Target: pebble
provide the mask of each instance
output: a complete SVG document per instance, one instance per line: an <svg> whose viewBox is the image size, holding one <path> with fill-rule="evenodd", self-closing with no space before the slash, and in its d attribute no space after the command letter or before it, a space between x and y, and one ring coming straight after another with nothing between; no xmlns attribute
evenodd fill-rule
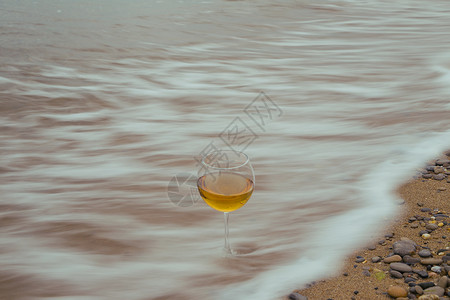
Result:
<svg viewBox="0 0 450 300"><path fill-rule="evenodd" d="M408 293L408 291L404 288L400 286L390 286L387 291L387 292L391 297L396 298L403 297L407 297Z"/></svg>
<svg viewBox="0 0 450 300"><path fill-rule="evenodd" d="M408 272L412 272L412 268L408 265L404 263L400 263L396 262L397 263L392 263L390 264L390 268L393 270L398 271L402 273Z"/></svg>
<svg viewBox="0 0 450 300"><path fill-rule="evenodd" d="M295 292L293 293L291 293L288 298L290 300L308 300L308 298L307 297Z"/></svg>
<svg viewBox="0 0 450 300"><path fill-rule="evenodd" d="M377 263L381 261L381 257L377 256L373 257L372 257L371 261L374 263Z"/></svg>
<svg viewBox="0 0 450 300"><path fill-rule="evenodd" d="M410 255L414 253L416 249L415 248L415 244L413 241L401 240L402 241L398 241L393 244L393 248L394 254L397 254L401 256L408 255Z"/></svg>
<svg viewBox="0 0 450 300"><path fill-rule="evenodd" d="M431 209L429 208L423 208L422 207L421 212L431 212Z"/></svg>
<svg viewBox="0 0 450 300"><path fill-rule="evenodd" d="M443 276L439 279L438 283L438 287L439 285L440 287L445 289L447 287L448 283L448 278L447 276Z"/></svg>
<svg viewBox="0 0 450 300"><path fill-rule="evenodd" d="M427 224L426 227L426 229L431 230L436 230L438 227L438 225L434 224Z"/></svg>
<svg viewBox="0 0 450 300"><path fill-rule="evenodd" d="M420 295L424 294L423 293L423 291L422 287L419 286L421 285L416 285L415 288L415 292Z"/></svg>
<svg viewBox="0 0 450 300"><path fill-rule="evenodd" d="M402 261L402 257L399 255L394 255L387 257L383 259L384 264L385 263L389 263L400 262Z"/></svg>
<svg viewBox="0 0 450 300"><path fill-rule="evenodd" d="M438 286L433 286L435 287L431 287L424 290L424 294L426 295L433 294L438 296L441 297L444 295L445 291L442 287Z"/></svg>
<svg viewBox="0 0 450 300"><path fill-rule="evenodd" d="M416 223L412 224L411 223L410 228L418 228L419 225Z"/></svg>
<svg viewBox="0 0 450 300"><path fill-rule="evenodd" d="M420 263L424 265L438 265L442 263L443 262L441 258L424 258L426 259L421 259Z"/></svg>
<svg viewBox="0 0 450 300"><path fill-rule="evenodd" d="M359 258L356 258L355 262L360 263L365 261L365 258L361 257L357 257Z"/></svg>
<svg viewBox="0 0 450 300"><path fill-rule="evenodd" d="M442 270L443 269L439 266L433 266L431 269L431 271L436 272L434 273L440 274Z"/></svg>
<svg viewBox="0 0 450 300"><path fill-rule="evenodd" d="M418 300L440 300L439 296L435 295L423 295L419 297Z"/></svg>
<svg viewBox="0 0 450 300"><path fill-rule="evenodd" d="M433 179L440 181L444 179L445 179L446 176L444 175L446 174L440 173L438 174L433 175Z"/></svg>
<svg viewBox="0 0 450 300"><path fill-rule="evenodd" d="M418 253L419 256L425 258L430 257L432 255L431 251L427 249L422 249L424 250L420 250Z"/></svg>
<svg viewBox="0 0 450 300"><path fill-rule="evenodd" d="M399 271L398 271L391 269L389 272L389 273L393 278L397 278L398 279L403 278L402 272L401 274Z"/></svg>
<svg viewBox="0 0 450 300"><path fill-rule="evenodd" d="M427 233L425 233L420 236L425 240L427 240L431 238L431 235Z"/></svg>
<svg viewBox="0 0 450 300"><path fill-rule="evenodd" d="M417 280L415 278L411 277L406 277L404 281L406 283L414 282Z"/></svg>
<svg viewBox="0 0 450 300"><path fill-rule="evenodd" d="M426 289L432 287L433 287L436 285L432 282L425 282L417 284L423 289L425 290Z"/></svg>
<svg viewBox="0 0 450 300"><path fill-rule="evenodd" d="M435 174L444 173L446 171L445 168L444 168L441 166L436 166L433 171Z"/></svg>
<svg viewBox="0 0 450 300"><path fill-rule="evenodd" d="M423 174L422 177L425 179L431 179L433 175L428 173L427 174Z"/></svg>
<svg viewBox="0 0 450 300"><path fill-rule="evenodd" d="M438 166L442 166L447 164L448 165L450 164L450 160L448 159L440 159L436 160L435 164Z"/></svg>
<svg viewBox="0 0 450 300"><path fill-rule="evenodd" d="M421 230L419 233L420 237L421 236L424 234L428 234L429 233L428 230Z"/></svg>
<svg viewBox="0 0 450 300"><path fill-rule="evenodd" d="M412 257L409 255L405 255L403 258L403 262L408 264L411 265L415 264L420 262L420 260L421 259Z"/></svg>
<svg viewBox="0 0 450 300"><path fill-rule="evenodd" d="M425 270L421 270L416 273L422 278L428 278L428 272L426 272Z"/></svg>

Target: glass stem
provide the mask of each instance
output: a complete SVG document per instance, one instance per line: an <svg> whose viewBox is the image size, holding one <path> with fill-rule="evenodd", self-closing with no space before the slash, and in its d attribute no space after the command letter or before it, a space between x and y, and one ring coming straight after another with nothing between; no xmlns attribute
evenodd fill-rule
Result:
<svg viewBox="0 0 450 300"><path fill-rule="evenodd" d="M226 254L231 255L232 253L229 242L228 237L229 231L228 226L228 222L229 214L228 212L224 212L224 216L225 234L224 249L226 253Z"/></svg>

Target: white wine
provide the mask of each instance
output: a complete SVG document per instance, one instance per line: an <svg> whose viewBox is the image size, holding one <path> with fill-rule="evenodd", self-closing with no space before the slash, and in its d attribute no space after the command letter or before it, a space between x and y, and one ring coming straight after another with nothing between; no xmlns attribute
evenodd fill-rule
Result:
<svg viewBox="0 0 450 300"><path fill-rule="evenodd" d="M230 212L241 208L250 198L254 188L253 181L241 175L233 173L223 172L217 172L219 173L207 174L199 178L198 183L197 183L200 194L206 203L211 207L219 211L226 212Z"/></svg>

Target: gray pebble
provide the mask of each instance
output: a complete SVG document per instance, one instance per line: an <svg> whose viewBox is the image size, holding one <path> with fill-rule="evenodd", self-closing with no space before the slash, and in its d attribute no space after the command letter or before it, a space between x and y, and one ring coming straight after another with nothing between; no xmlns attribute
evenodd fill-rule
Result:
<svg viewBox="0 0 450 300"><path fill-rule="evenodd" d="M420 250L418 253L419 256L425 258L430 257L432 255L431 251L427 249L422 249L424 250Z"/></svg>
<svg viewBox="0 0 450 300"><path fill-rule="evenodd" d="M391 269L389 272L390 275L394 278L403 278L402 272L401 274L399 271L398 271Z"/></svg>
<svg viewBox="0 0 450 300"><path fill-rule="evenodd" d="M434 294L440 297L442 297L444 295L445 291L442 287L438 286L433 286L435 287L431 287L424 290L424 293L425 295L430 294Z"/></svg>
<svg viewBox="0 0 450 300"><path fill-rule="evenodd" d="M405 255L410 255L414 253L416 249L415 248L415 244L413 241L409 241L401 240L402 241L398 241L393 244L393 252L403 257Z"/></svg>
<svg viewBox="0 0 450 300"><path fill-rule="evenodd" d="M423 207L425 208L421 208L421 212L431 212L431 209L429 208Z"/></svg>
<svg viewBox="0 0 450 300"><path fill-rule="evenodd" d="M390 266L391 269L397 271L402 272L400 273L408 272L412 272L412 268L408 265L404 263L391 263Z"/></svg>
<svg viewBox="0 0 450 300"><path fill-rule="evenodd" d="M426 227L426 229L431 230L436 230L438 227L438 225L434 224L427 224Z"/></svg>
<svg viewBox="0 0 450 300"><path fill-rule="evenodd" d="M447 286L448 282L448 278L447 276L444 276L440 277L440 278L438 282L438 286L439 286L445 289Z"/></svg>
<svg viewBox="0 0 450 300"><path fill-rule="evenodd" d="M428 272L424 270L422 270L416 273L422 278L428 278Z"/></svg>
<svg viewBox="0 0 450 300"><path fill-rule="evenodd" d="M439 159L437 160L436 160L435 164L439 166L444 166L442 165L448 164L446 165L450 164L450 160L448 159Z"/></svg>
<svg viewBox="0 0 450 300"><path fill-rule="evenodd" d="M433 175L433 179L436 180L440 181L444 179L445 179L446 176L444 175L446 174L441 173Z"/></svg>
<svg viewBox="0 0 450 300"><path fill-rule="evenodd" d="M422 295L423 294L423 290L422 287L421 287L418 285L415 286L415 291L418 295Z"/></svg>
<svg viewBox="0 0 450 300"><path fill-rule="evenodd" d="M431 269L431 271L436 272L434 273L440 274L442 270L440 266L433 266Z"/></svg>
<svg viewBox="0 0 450 300"><path fill-rule="evenodd" d="M435 286L434 282L425 282L417 284L424 289L424 290L428 288L433 287Z"/></svg>
<svg viewBox="0 0 450 300"><path fill-rule="evenodd" d="M381 261L381 257L377 256L373 257L372 257L371 261L374 263L377 263Z"/></svg>
<svg viewBox="0 0 450 300"><path fill-rule="evenodd" d="M403 258L403 262L410 265L416 264L420 262L420 259L419 258L415 258L408 255L405 255Z"/></svg>

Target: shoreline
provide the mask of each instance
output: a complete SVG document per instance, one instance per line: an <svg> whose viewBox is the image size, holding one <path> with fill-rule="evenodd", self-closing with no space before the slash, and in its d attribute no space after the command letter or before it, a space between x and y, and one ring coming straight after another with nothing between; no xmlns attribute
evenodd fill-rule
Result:
<svg viewBox="0 0 450 300"><path fill-rule="evenodd" d="M428 299L450 299L450 269L447 265L447 259L450 266L450 162L450 151L446 151L443 156L427 164L417 175L397 189L397 193L403 200L400 204L400 213L390 220L382 235L376 238L364 247L357 249L342 262L338 261L335 263L342 265L337 276L324 277L288 294L284 299L296 300L385 299L418 299L426 288L416 287L424 283L438 285L439 281L444 288L445 297ZM399 246L407 243L414 245L410 253L394 256L398 251ZM427 258L441 259L441 262L434 265L424 263ZM398 295L407 292L407 297L393 297L388 294L388 289L391 295L394 290L400 291ZM401 272L391 269L399 266L408 269Z"/></svg>

